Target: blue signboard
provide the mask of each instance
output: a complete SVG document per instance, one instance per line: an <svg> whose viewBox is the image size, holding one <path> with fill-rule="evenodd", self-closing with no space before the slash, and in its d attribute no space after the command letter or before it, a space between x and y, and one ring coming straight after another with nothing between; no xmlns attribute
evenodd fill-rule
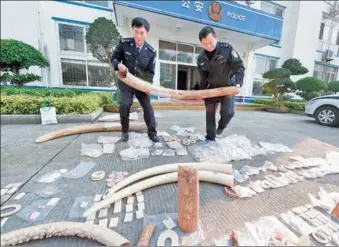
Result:
<svg viewBox="0 0 339 247"><path fill-rule="evenodd" d="M213 26L227 29L251 35L265 38L276 41L280 41L282 29L283 19L280 17L252 8L230 1L147 1L124 1L116 0L112 3L119 5L135 8L191 21Z"/></svg>

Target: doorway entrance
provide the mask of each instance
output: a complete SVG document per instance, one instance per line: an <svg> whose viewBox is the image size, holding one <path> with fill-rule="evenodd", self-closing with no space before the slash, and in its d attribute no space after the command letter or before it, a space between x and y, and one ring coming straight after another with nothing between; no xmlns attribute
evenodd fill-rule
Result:
<svg viewBox="0 0 339 247"><path fill-rule="evenodd" d="M193 89L196 84L196 82L199 82L200 80L199 72L197 67L193 66L182 65L178 65L177 78L177 89L180 90L193 90Z"/></svg>
<svg viewBox="0 0 339 247"><path fill-rule="evenodd" d="M178 70L178 74L177 89L180 90L187 90L187 87L188 71L184 70Z"/></svg>

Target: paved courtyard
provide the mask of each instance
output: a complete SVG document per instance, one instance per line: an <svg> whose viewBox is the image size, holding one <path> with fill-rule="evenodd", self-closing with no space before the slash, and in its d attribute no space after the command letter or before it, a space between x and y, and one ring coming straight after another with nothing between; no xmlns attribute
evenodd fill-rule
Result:
<svg viewBox="0 0 339 247"><path fill-rule="evenodd" d="M1 125L1 188L10 183L24 182L23 186L3 205L20 203L24 208L40 198L35 192L43 189L47 185L33 180L49 172L61 169L71 170L81 161L92 161L98 165L81 179L69 179L61 178L54 183L62 190L54 196L61 197L60 201L47 216L45 220L33 224L62 221L69 221L69 213L75 199L80 196L86 196L93 197L104 192L107 188L104 180L97 182L92 182L89 177L94 170L104 170L108 175L112 170L121 171L127 171L131 174L152 167L164 164L195 161L191 155L170 157L152 156L148 159L132 161L122 161L119 155L119 151L126 148L127 144L117 143L115 154L110 155L106 154L94 159L80 155L81 143L96 143L99 136L119 136L119 133L94 133L70 136L39 144L35 143L36 138L51 131L77 125L79 124L60 124L51 126L31 125ZM329 175L320 179L308 180L282 188L267 191L252 198L233 200L225 196L223 186L201 183L200 190L200 212L202 228L206 236L205 244L213 244L213 239L228 233L234 229L241 229L246 221L252 221L262 216L279 214L287 211L295 207L309 203L308 193L315 195L321 187L330 191L339 191L339 175ZM223 136L233 134L244 135L254 142L282 143L294 150L293 155L302 155L306 157L324 157L325 153L330 150L339 151L339 129L320 126L312 119L301 115L243 111L237 113ZM149 189L143 192L145 199L145 214L152 215L177 212L177 192L175 183ZM159 130L171 133L170 126L175 125L182 127L194 127L203 134L205 127L205 116L203 111L156 111ZM135 245L142 230L143 221L134 219L131 223L123 223L124 215L124 210L119 217L119 225L115 230L127 238ZM292 153L279 153L274 155L254 157L250 160L231 162L234 169L240 169L243 165L260 166L267 160L271 161L276 165L285 164ZM69 246L88 245L94 245L98 243L89 240L77 238L54 238L49 240L41 240L29 243L26 245L65 245ZM10 216L7 222L1 229L2 233L32 225L18 216ZM13 198L22 191L28 193L21 199L15 202ZM80 217L77 221L85 221Z"/></svg>

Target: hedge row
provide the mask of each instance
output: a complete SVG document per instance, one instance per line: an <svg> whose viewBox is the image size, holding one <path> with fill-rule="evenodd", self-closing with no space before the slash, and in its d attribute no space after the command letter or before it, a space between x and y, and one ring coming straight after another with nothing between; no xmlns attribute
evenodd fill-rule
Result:
<svg viewBox="0 0 339 247"><path fill-rule="evenodd" d="M89 93L89 91L79 90L81 89L63 89L43 88L28 88L8 87L1 87L1 94L4 95L29 95L41 97L46 97L50 96L55 97L70 97Z"/></svg>
<svg viewBox="0 0 339 247"><path fill-rule="evenodd" d="M290 110L297 111L301 111L299 112L305 111L305 106L306 102L298 102L288 101L284 101L282 103L281 101L282 105L283 106L290 109ZM274 101L270 99L254 99L254 103L259 104L267 105L268 106L272 106L274 105Z"/></svg>
<svg viewBox="0 0 339 247"><path fill-rule="evenodd" d="M43 102L47 102L47 104L54 106L56 109L57 114L88 114L93 112L97 110L105 105L111 104L112 100L112 93L86 93L86 94L69 97L54 97L48 98L29 95L1 95L1 114L7 114L11 115L16 114L40 114L40 109Z"/></svg>

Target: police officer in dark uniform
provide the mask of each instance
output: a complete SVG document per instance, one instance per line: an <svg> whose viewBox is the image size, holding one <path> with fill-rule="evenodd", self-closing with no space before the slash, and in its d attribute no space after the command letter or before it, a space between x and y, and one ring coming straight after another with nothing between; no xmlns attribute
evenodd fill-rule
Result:
<svg viewBox="0 0 339 247"><path fill-rule="evenodd" d="M209 89L232 86L240 87L243 85L244 71L245 69L242 61L240 57L230 44L223 42L217 42L215 31L212 27L206 26L199 33L199 37L204 49L199 55L197 61L201 79L200 84L200 89ZM216 134L220 135L227 126L234 115L234 106L235 102L233 96L221 96L223 97L205 98L206 118L206 140L215 141ZM220 120L216 130L216 124L215 115L217 107L220 102Z"/></svg>
<svg viewBox="0 0 339 247"><path fill-rule="evenodd" d="M123 73L127 68L130 73L151 83L153 83L153 79L155 71L156 53L155 49L145 41L150 28L148 21L143 18L137 17L132 20L133 37L129 38L122 38L119 42L112 56L111 61L115 69ZM157 135L155 118L149 95L131 87L119 80L118 84L120 91L120 114L122 129L122 135L121 140L127 142L129 137L128 133L129 127L129 115L133 100L135 94L143 109L144 115L144 119L148 128L148 137L154 142L159 142Z"/></svg>

